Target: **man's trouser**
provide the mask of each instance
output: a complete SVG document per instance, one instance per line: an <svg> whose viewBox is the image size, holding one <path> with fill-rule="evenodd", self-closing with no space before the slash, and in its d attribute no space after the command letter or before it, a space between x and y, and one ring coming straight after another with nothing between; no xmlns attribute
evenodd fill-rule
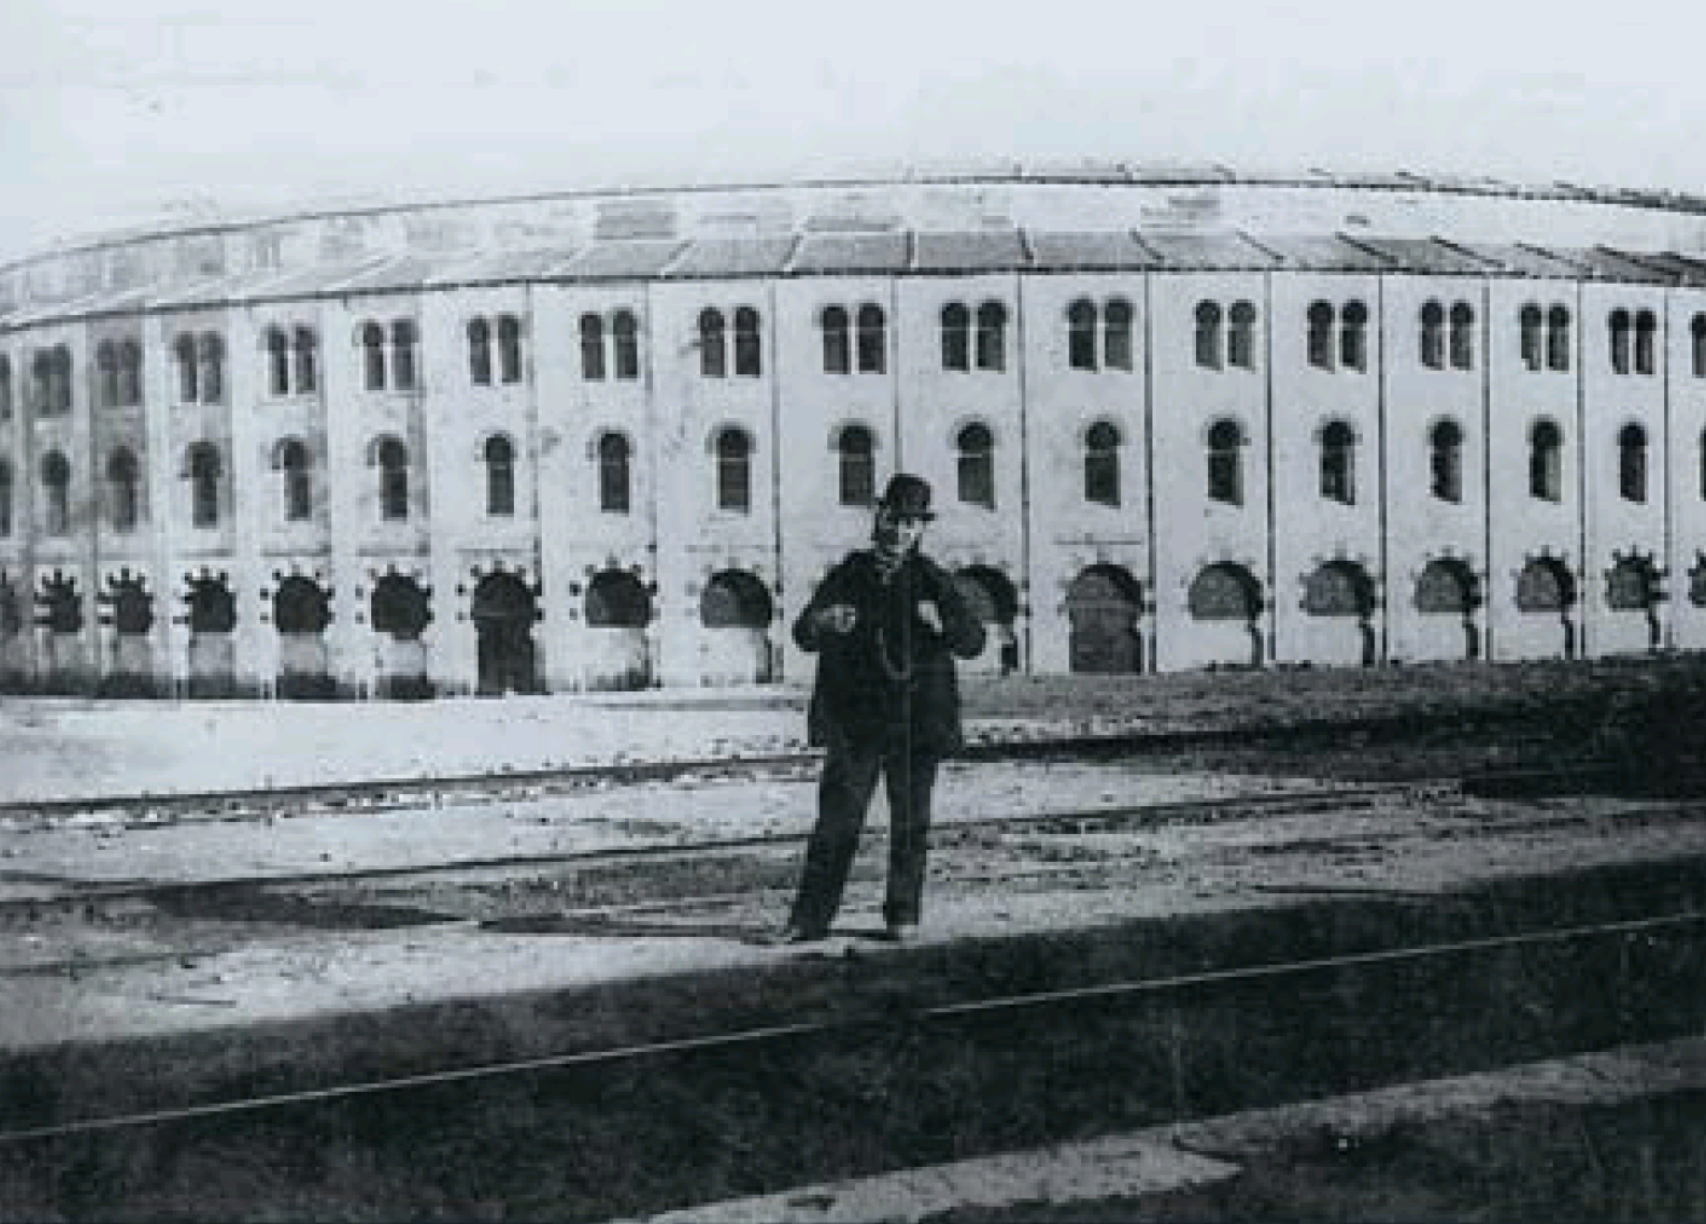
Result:
<svg viewBox="0 0 1706 1224"><path fill-rule="evenodd" d="M791 925L813 935L828 931L838 909L879 772L883 772L890 815L890 857L884 916L887 924L914 924L920 921L932 793L939 757L935 752L913 751L907 735L893 734L870 741L852 739L832 729L818 792L819 816L809 841L799 891L791 916Z"/></svg>

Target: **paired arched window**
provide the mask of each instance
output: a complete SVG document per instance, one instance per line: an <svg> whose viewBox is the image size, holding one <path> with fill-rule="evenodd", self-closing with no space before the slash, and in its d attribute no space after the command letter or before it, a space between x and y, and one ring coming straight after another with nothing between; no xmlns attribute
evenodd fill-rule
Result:
<svg viewBox="0 0 1706 1224"><path fill-rule="evenodd" d="M1242 505L1244 498L1242 472L1242 448L1245 442L1243 431L1237 422L1229 419L1222 419L1212 423L1207 436L1207 495L1210 500L1230 505Z"/></svg>
<svg viewBox="0 0 1706 1224"><path fill-rule="evenodd" d="M515 514L515 453L513 443L505 436L500 434L489 437L484 444L482 456L486 469L486 514L496 517L509 517Z"/></svg>
<svg viewBox="0 0 1706 1224"><path fill-rule="evenodd" d="M1612 311L1607 320L1610 362L1613 373L1651 375L1656 372L1657 317L1651 310L1641 310L1632 316L1628 310L1619 308Z"/></svg>
<svg viewBox="0 0 1706 1224"><path fill-rule="evenodd" d="M1543 312L1540 306L1531 303L1523 306L1519 313L1520 352L1523 365L1530 370L1567 371L1570 367L1570 314L1565 306L1558 304ZM1613 364L1617 359L1615 352L1616 341L1613 337Z"/></svg>
<svg viewBox="0 0 1706 1224"><path fill-rule="evenodd" d="M991 509L995 508L994 453L994 439L988 427L980 423L972 423L961 428L955 438L957 491L960 503Z"/></svg>
<svg viewBox="0 0 1706 1224"><path fill-rule="evenodd" d="M867 426L855 424L843 427L837 434L838 482L839 504L845 506L864 507L871 506L875 500L875 436Z"/></svg>
<svg viewBox="0 0 1706 1224"><path fill-rule="evenodd" d="M417 382L417 356L418 334L413 319L392 320L389 331L390 348L388 364L386 351L387 330L380 322L369 320L360 329L364 386L367 391L385 391L388 387L401 391L415 390ZM471 375L474 371L476 346L489 347L489 332L484 333L487 339L477 341L475 325L471 323L469 328ZM484 365L489 382L489 350Z"/></svg>
<svg viewBox="0 0 1706 1224"><path fill-rule="evenodd" d="M740 307L734 311L734 371L737 376L758 377L762 372L761 319L758 311L749 307ZM700 313L698 324L698 337L702 377L724 378L728 374L726 324L722 312L708 307Z"/></svg>
<svg viewBox="0 0 1706 1224"><path fill-rule="evenodd" d="M634 380L638 378L638 333L637 318L630 310L616 310L608 320L596 313L589 312L582 315L579 321L579 338L583 379L587 381L601 381L611 374L618 380Z"/></svg>
<svg viewBox="0 0 1706 1224"><path fill-rule="evenodd" d="M1120 452L1122 437L1117 427L1110 422L1100 421L1092 425L1084 436L1083 477L1083 494L1086 501L1112 507L1119 507L1121 500Z"/></svg>
<svg viewBox="0 0 1706 1224"><path fill-rule="evenodd" d="M379 502L381 518L387 521L403 521L409 518L409 458L406 446L397 437L386 435L377 440L371 452L370 462L377 467L379 474Z"/></svg>
<svg viewBox="0 0 1706 1224"><path fill-rule="evenodd" d="M1068 363L1073 369L1095 370L1099 368L1131 370L1133 349L1132 336L1133 312L1130 303L1120 298L1112 298L1100 307L1090 299L1077 299L1067 308Z"/></svg>
<svg viewBox="0 0 1706 1224"><path fill-rule="evenodd" d="M1647 436L1643 426L1630 422L1619 431L1618 446L1619 495L1622 499L1634 503L1645 503L1647 499Z"/></svg>
<svg viewBox="0 0 1706 1224"><path fill-rule="evenodd" d="M1445 369L1448 358L1450 367L1456 370L1470 370L1474 364L1474 310L1466 301L1452 304L1449 314L1438 301L1427 301L1420 311L1419 355L1422 366L1433 369Z"/></svg>
<svg viewBox="0 0 1706 1224"><path fill-rule="evenodd" d="M603 433L597 441L596 452L598 468L600 512L627 514L631 508L631 446L625 435L613 431Z"/></svg>
<svg viewBox="0 0 1706 1224"><path fill-rule="evenodd" d="M470 378L474 385L492 385L494 378L494 337L496 346L496 377L503 384L513 384L521 381L522 362L521 347L521 324L514 315L505 314L497 317L495 332L491 322L481 316L471 319L467 326Z"/></svg>
<svg viewBox="0 0 1706 1224"><path fill-rule="evenodd" d="M1356 504L1356 440L1354 431L1346 422L1332 421L1324 427L1320 435L1320 494L1324 499L1347 505Z"/></svg>
<svg viewBox="0 0 1706 1224"><path fill-rule="evenodd" d="M1430 492L1435 499L1450 503L1460 503L1463 496L1462 461L1463 430L1455 421L1445 420L1435 424L1429 434L1430 452Z"/></svg>
<svg viewBox="0 0 1706 1224"><path fill-rule="evenodd" d="M1197 303L1194 313L1194 338L1195 360L1198 367L1208 369L1233 368L1251 370L1255 365L1255 333L1256 313L1254 305L1246 300L1235 301L1224 312L1218 302L1206 300ZM1322 361L1330 364L1331 307L1323 303L1317 303L1325 312L1324 316L1312 306L1310 318L1310 351L1313 364L1318 337L1320 341ZM1324 317L1324 330L1317 336L1316 328L1318 317Z"/></svg>
<svg viewBox="0 0 1706 1224"><path fill-rule="evenodd" d="M1529 438L1529 489L1531 498L1552 502L1562 501L1562 432L1553 421L1538 421L1531 427Z"/></svg>
<svg viewBox="0 0 1706 1224"><path fill-rule="evenodd" d="M749 513L751 509L751 459L753 448L752 438L746 431L737 427L728 427L719 431L714 440L716 471L716 505L719 510L743 513Z"/></svg>
<svg viewBox="0 0 1706 1224"><path fill-rule="evenodd" d="M886 316L879 306L868 303L859 307L854 317L841 305L826 306L819 316L822 339L823 368L825 373L848 374L856 370L861 373L883 373L886 369Z"/></svg>
<svg viewBox="0 0 1706 1224"><path fill-rule="evenodd" d="M307 446L297 438L282 440L275 451L274 466L282 475L283 515L286 522L298 522L311 520L313 509L311 461Z"/></svg>
<svg viewBox="0 0 1706 1224"><path fill-rule="evenodd" d="M265 336L267 355L269 393L274 396L313 393L317 388L318 338L314 331L306 327L298 327L288 333L283 327L273 326L267 329Z"/></svg>
<svg viewBox="0 0 1706 1224"><path fill-rule="evenodd" d="M975 334L972 314L964 304L956 302L947 303L941 312L942 367L947 370L970 370L974 359L977 370L998 371L1005 369L1007 309L1000 301L989 300L978 306L975 317Z"/></svg>
<svg viewBox="0 0 1706 1224"><path fill-rule="evenodd" d="M219 450L211 443L202 442L192 445L188 451L186 467L191 489L191 524L198 528L212 528L218 525L220 513L220 486L222 474L222 465Z"/></svg>
<svg viewBox="0 0 1706 1224"><path fill-rule="evenodd" d="M35 385L34 401L41 416L69 414L72 399L71 360L69 349L62 344L36 353L32 367Z"/></svg>
<svg viewBox="0 0 1706 1224"><path fill-rule="evenodd" d="M122 447L112 452L107 462L106 473L109 490L112 521L115 530L122 533L134 530L139 519L140 505L140 474L138 462L133 452Z"/></svg>
<svg viewBox="0 0 1706 1224"><path fill-rule="evenodd" d="M70 531L70 508L69 497L71 473L68 461L61 452L54 450L44 455L39 469L46 503L44 529L48 536L66 536Z"/></svg>

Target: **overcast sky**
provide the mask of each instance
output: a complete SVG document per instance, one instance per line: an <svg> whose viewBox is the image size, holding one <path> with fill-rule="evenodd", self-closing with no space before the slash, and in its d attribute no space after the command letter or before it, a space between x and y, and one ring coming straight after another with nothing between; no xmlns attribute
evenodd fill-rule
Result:
<svg viewBox="0 0 1706 1224"><path fill-rule="evenodd" d="M1437 170L1531 180L1706 189L1706 8L1670 0L1620 5L1582 0L1317 0L1311 3L961 0L0 0L0 259L100 228L215 207L241 215L335 199L497 194L616 183L807 172L985 157L1214 162L1249 169Z"/></svg>

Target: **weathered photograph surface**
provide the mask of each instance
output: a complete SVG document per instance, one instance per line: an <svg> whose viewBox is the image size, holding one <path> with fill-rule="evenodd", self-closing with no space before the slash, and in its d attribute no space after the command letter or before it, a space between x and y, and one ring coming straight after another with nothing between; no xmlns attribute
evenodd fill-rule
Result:
<svg viewBox="0 0 1706 1224"><path fill-rule="evenodd" d="M763 2L295 4L19 0L0 15L0 136L0 1220L1116 1221L1706 1219L1706 163L1687 121L1706 104L1680 7L1661 36L1554 7L1277 11L874 3L831 12Z"/></svg>

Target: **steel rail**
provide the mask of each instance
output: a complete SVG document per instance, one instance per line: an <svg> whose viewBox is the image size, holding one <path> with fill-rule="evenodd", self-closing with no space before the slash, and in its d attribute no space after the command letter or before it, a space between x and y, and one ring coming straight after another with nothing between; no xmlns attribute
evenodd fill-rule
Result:
<svg viewBox="0 0 1706 1224"><path fill-rule="evenodd" d="M1281 979L1336 970L1543 945L1706 924L1706 912L1688 911L1659 915L1228 968L931 1005L872 1016L806 1021L705 1034L626 1046L570 1052L163 1109L0 1131L0 1146L255 1113L461 1083L493 1080L584 1067L608 1066L681 1054L717 1051L804 1037L823 1037L865 1029L892 1028L897 1022L936 1023L1028 1010Z"/></svg>

